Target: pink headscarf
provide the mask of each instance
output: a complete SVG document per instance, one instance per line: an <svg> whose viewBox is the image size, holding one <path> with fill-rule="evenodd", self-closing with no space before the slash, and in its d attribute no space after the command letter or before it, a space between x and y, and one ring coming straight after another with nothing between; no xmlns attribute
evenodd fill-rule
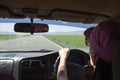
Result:
<svg viewBox="0 0 120 80"><path fill-rule="evenodd" d="M90 38L90 35L93 30L95 27L89 27L91 28L87 28L84 32L85 37L88 39Z"/></svg>
<svg viewBox="0 0 120 80"><path fill-rule="evenodd" d="M91 47L94 51L96 55L97 55L102 59L107 62L111 63L112 59L112 54L114 53L116 45L118 42L119 40L120 42L120 22L117 22L112 20L109 20L105 21L97 25L96 27L92 32L90 38L90 43Z"/></svg>

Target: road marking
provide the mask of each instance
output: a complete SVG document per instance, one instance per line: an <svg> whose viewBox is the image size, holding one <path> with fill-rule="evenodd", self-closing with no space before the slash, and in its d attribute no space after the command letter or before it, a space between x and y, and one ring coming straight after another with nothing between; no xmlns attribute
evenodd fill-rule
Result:
<svg viewBox="0 0 120 80"><path fill-rule="evenodd" d="M47 38L42 35L41 34L42 37L48 40L48 41L61 48L63 48L63 47L57 44L51 40Z"/></svg>

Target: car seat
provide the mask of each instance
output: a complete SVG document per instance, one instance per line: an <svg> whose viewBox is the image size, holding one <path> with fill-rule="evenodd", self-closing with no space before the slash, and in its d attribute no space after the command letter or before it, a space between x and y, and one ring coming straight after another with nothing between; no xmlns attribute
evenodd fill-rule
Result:
<svg viewBox="0 0 120 80"><path fill-rule="evenodd" d="M112 66L113 76L113 80L120 80L120 41L117 45L116 50L115 48L115 53L113 55Z"/></svg>

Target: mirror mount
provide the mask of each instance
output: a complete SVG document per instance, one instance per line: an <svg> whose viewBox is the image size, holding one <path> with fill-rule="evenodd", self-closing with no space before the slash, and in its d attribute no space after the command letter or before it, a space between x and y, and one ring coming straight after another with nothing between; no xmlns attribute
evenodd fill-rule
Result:
<svg viewBox="0 0 120 80"><path fill-rule="evenodd" d="M31 20L31 35L35 34L34 33L34 28L32 24L33 24L33 18L29 19Z"/></svg>
<svg viewBox="0 0 120 80"><path fill-rule="evenodd" d="M33 18L29 19L31 20L31 24L33 24Z"/></svg>

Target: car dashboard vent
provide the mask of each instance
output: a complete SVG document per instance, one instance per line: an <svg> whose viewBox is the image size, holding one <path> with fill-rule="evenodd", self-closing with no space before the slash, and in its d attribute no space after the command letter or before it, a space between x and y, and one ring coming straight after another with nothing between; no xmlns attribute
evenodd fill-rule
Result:
<svg viewBox="0 0 120 80"><path fill-rule="evenodd" d="M37 60L22 60L20 63L20 80L48 80L48 77L50 73L49 68L49 63L47 61Z"/></svg>

